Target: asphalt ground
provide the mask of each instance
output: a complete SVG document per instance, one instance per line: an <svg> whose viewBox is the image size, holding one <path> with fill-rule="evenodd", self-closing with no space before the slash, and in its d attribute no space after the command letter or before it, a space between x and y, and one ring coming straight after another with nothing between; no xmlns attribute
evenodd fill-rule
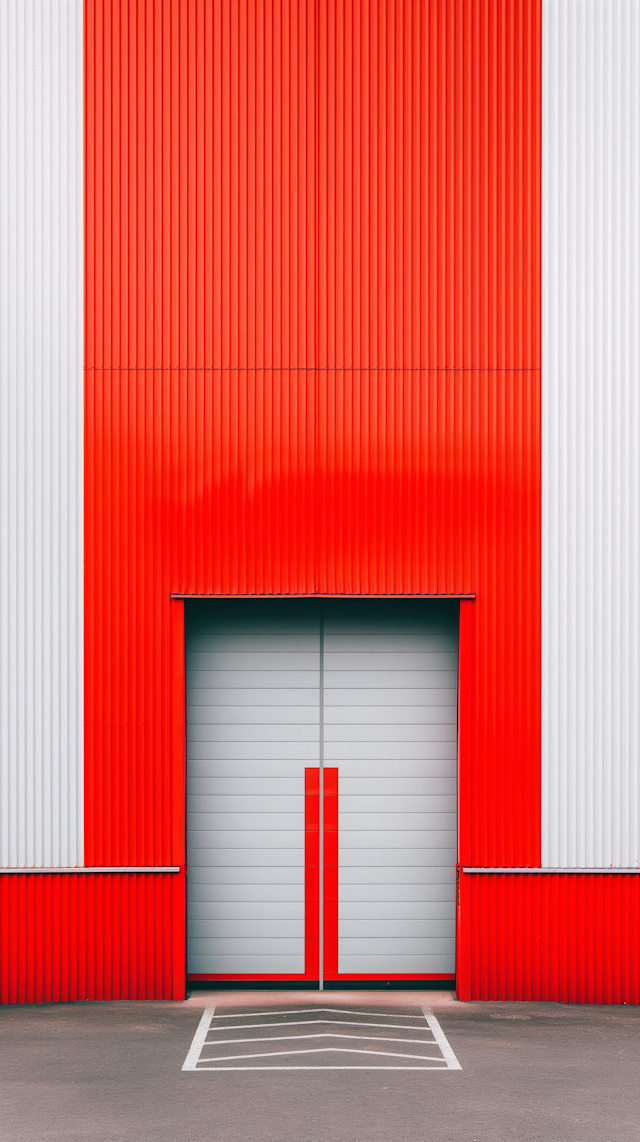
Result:
<svg viewBox="0 0 640 1142"><path fill-rule="evenodd" d="M460 1003L449 992L199 993L183 1003L129 1002L7 1007L0 1009L0 1138L3 1142L71 1139L148 1142L475 1142L592 1142L640 1142L640 1009L636 1007L593 1007L530 1003ZM371 1037L415 1036L413 1030L388 1033L384 1027L420 1026L422 1005L433 1011L462 1069L373 1070L182 1070L204 1010L212 1006L236 1028L255 1020L259 1026L293 1022L306 1035L335 1031L331 1021L372 1024ZM312 1058L327 1065L362 1056L320 1054ZM242 1044L216 1049L254 1055L256 1048ZM428 1049L390 1045L399 1055ZM241 1041L244 1031L228 1030L225 1039ZM315 1008L323 1006L340 1012L316 1017Z"/></svg>

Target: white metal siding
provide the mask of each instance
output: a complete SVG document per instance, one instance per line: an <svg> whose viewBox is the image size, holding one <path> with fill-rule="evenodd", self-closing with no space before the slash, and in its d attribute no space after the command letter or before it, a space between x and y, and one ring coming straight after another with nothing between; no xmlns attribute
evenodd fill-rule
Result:
<svg viewBox="0 0 640 1142"><path fill-rule="evenodd" d="M543 865L559 867L637 866L640 861L640 5L637 0L544 0L543 81Z"/></svg>
<svg viewBox="0 0 640 1142"><path fill-rule="evenodd" d="M319 763L319 667L320 637L317 607L293 601L283 603L235 602L190 608L187 632L188 762L188 972L207 974L267 973L296 974L304 973L304 770Z"/></svg>
<svg viewBox="0 0 640 1142"><path fill-rule="evenodd" d="M4 866L74 866L83 862L83 780L82 587L83 434L82 359L83 301L82 0L0 0L0 863Z"/></svg>
<svg viewBox="0 0 640 1142"><path fill-rule="evenodd" d="M449 973L455 971L455 869L457 853L457 606L449 604L379 603L363 602L325 603L324 650L324 764L339 768L339 972L344 973Z"/></svg>

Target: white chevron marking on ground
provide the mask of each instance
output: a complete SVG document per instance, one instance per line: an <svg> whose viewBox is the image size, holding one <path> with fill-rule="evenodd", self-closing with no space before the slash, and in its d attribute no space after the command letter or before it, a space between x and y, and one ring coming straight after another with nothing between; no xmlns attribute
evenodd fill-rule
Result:
<svg viewBox="0 0 640 1142"><path fill-rule="evenodd" d="M436 1040L409 1039L381 1036L366 1036L344 1035L337 1032L324 1032L307 1035L254 1037L250 1040L242 1039L208 1040L206 1046L221 1045L251 1042L272 1042L290 1040L298 1040L332 1038L355 1040L366 1040L374 1042L389 1042L419 1045L436 1045Z"/></svg>
<svg viewBox="0 0 640 1142"><path fill-rule="evenodd" d="M365 1048L359 1048L327 1047L317 1048L307 1048L291 1051L267 1052L227 1056L221 1056L214 1058L201 1060L206 1062L234 1061L238 1059L275 1057L281 1057L289 1055L301 1055L323 1053L337 1053L360 1054L399 1058L408 1058L420 1061L444 1062L441 1056L432 1056L412 1055L403 1053L376 1051Z"/></svg>
<svg viewBox="0 0 640 1142"><path fill-rule="evenodd" d="M462 1069L436 1018L428 1008L424 1007L421 1015L365 1011L338 1008L282 1009L217 1016L212 1006L204 1011L183 1067L183 1071L266 1070L458 1070ZM290 1041L299 1042L335 1038L354 1042L365 1042L372 1045L366 1047L326 1045L293 1049L209 1056L204 1053L210 1048L244 1044L249 1048L255 1044ZM271 1036L248 1035L243 1038L208 1038L212 1034L223 1035L232 1032L315 1026L320 1024L337 1027L371 1028L388 1032L383 1036L350 1032L343 1034L342 1030ZM411 1062L388 1065L375 1062L365 1066L357 1063L334 1064L278 1065L275 1060L286 1057L320 1055L330 1056L338 1054L405 1060ZM390 1050L377 1050L374 1045L387 1043L439 1050L440 1055L412 1054ZM366 1022L367 1017L416 1021L412 1025ZM406 1039L388 1034L399 1030L412 1032L417 1037ZM282 1019L290 1014L308 1015L312 1018L297 1020ZM264 1066L252 1060L273 1059L274 1063ZM361 1020L344 1019L343 1015L360 1015L366 1018ZM332 1019L313 1018L319 1013L337 1016ZM242 1023L247 1018L264 1020L259 1023ZM221 1024L221 1020L236 1020L233 1024ZM246 1062L250 1065L228 1065Z"/></svg>

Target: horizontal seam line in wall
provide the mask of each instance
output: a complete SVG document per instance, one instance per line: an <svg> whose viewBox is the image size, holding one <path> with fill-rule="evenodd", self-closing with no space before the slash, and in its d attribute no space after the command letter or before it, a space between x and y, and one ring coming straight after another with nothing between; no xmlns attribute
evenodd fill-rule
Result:
<svg viewBox="0 0 640 1142"><path fill-rule="evenodd" d="M69 867L51 866L40 866L38 867L0 867L0 874L10 875L23 874L91 874L112 873L117 874L130 873L179 873L182 866L73 866Z"/></svg>
<svg viewBox="0 0 640 1142"><path fill-rule="evenodd" d="M248 371L265 372L269 371L352 372L414 372L418 373L461 372L541 372L541 366L525 366L521 367L505 366L438 366L426 367L388 366L373 365L369 366L338 365L334 366L296 365L160 365L156 366L132 365L84 365L85 372L98 371L181 371L215 371L219 372Z"/></svg>
<svg viewBox="0 0 640 1142"><path fill-rule="evenodd" d="M580 874L586 875L605 874L635 874L640 873L640 867L621 867L617 868L607 867L563 867L559 868L555 867L478 867L462 866L462 872L470 874L555 874L571 875Z"/></svg>

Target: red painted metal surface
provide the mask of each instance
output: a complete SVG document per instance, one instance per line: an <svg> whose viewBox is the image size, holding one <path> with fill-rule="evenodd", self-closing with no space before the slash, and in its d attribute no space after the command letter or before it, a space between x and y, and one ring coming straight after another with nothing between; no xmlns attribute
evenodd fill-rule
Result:
<svg viewBox="0 0 640 1142"><path fill-rule="evenodd" d="M213 580L216 565L225 578L232 563L259 574L261 591L269 592L263 576L277 574L279 590L298 569L298 554L316 543L326 551L315 565L321 585L351 593L477 590L476 601L461 603L460 858L466 864L536 865L540 857L540 768L539 389L537 372L455 372L419 375L389 374L380 379L324 377L317 383L327 411L325 426L334 451L359 453L348 465L332 455L314 470L315 498L325 505L317 528L312 511L297 513L296 480L256 478L254 492L226 506L228 483L212 480L205 495L206 452L231 451L237 472L251 470L267 450L276 464L274 437L284 433L280 382L257 378L226 392L235 417L217 419L209 400L218 390L207 374L94 373L87 387L87 447L86 860L92 864L183 864L183 753L172 752L172 682L171 590L224 590L225 583ZM172 391L182 402L195 439L173 463L170 456L181 440L180 415L173 420ZM239 427L239 410L249 403L262 409L262 429ZM290 406L292 383L288 378L285 412ZM334 399L338 386L343 391L339 409ZM309 594L319 588L316 577L308 585ZM243 578L238 593L251 587Z"/></svg>
<svg viewBox="0 0 640 1142"><path fill-rule="evenodd" d="M571 1003L640 1003L640 879L639 875L460 874L457 975L457 992L460 999L547 1000Z"/></svg>
<svg viewBox="0 0 640 1142"><path fill-rule="evenodd" d="M169 594L478 593L461 611L460 854L465 864L534 864L540 860L540 0L380 0L364 5L347 0L251 0L86 0L86 480L86 699L85 858L90 865L184 863L184 712L178 696L179 614ZM177 956L184 932L158 917L154 930L166 956Z"/></svg>
<svg viewBox="0 0 640 1142"><path fill-rule="evenodd" d="M381 368L538 368L540 363L539 153L540 149L540 0L375 0L365 5L349 0L85 0L87 272L86 361L88 368Z"/></svg>
<svg viewBox="0 0 640 1142"><path fill-rule="evenodd" d="M185 933L185 874L61 874L0 875L0 1003L17 1003L88 1000L174 998L184 995L185 963L185 939L167 939L167 932Z"/></svg>
<svg viewBox="0 0 640 1142"><path fill-rule="evenodd" d="M323 978L330 980L338 978L338 930L339 908L339 843L338 820L339 803L338 792L338 767L324 767L324 834L323 857Z"/></svg>
<svg viewBox="0 0 640 1142"><path fill-rule="evenodd" d="M320 782L318 767L305 768L305 973L312 979L319 980L320 910Z"/></svg>
<svg viewBox="0 0 640 1142"><path fill-rule="evenodd" d="M468 863L535 864L539 859L539 655L540 553L539 294L540 6L538 0L440 0L370 4L173 2L87 0L86 37L86 441L86 859L92 863L181 863L182 776L172 746L170 593L478 593L461 632L468 660L461 754L461 858Z"/></svg>

